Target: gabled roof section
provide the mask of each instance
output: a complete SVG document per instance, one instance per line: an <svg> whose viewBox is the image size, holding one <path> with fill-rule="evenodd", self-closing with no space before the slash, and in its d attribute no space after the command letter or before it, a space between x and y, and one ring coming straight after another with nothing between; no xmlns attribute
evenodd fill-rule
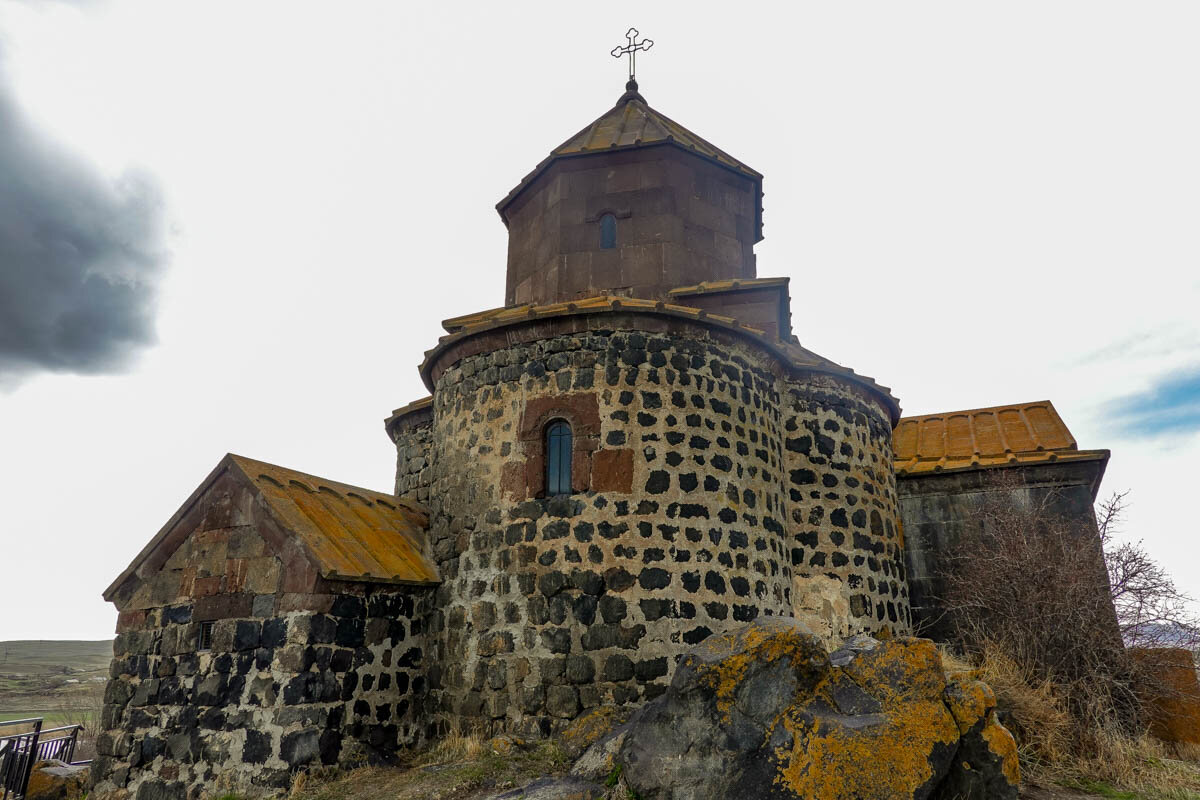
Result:
<svg viewBox="0 0 1200 800"><path fill-rule="evenodd" d="M893 434L894 462L897 474L901 476L953 470L1052 462L1057 461L1108 460L1109 450L1079 450L1075 439L1049 400L1026 403L900 418Z"/></svg>
<svg viewBox="0 0 1200 800"><path fill-rule="evenodd" d="M435 583L439 580L436 568L422 555L422 544L428 524L428 513L415 502L310 475L282 467L230 454L228 458L239 468L261 493L279 520L303 542L323 577L331 579L376 581L400 583Z"/></svg>
<svg viewBox="0 0 1200 800"><path fill-rule="evenodd" d="M247 483L261 499L271 517L297 539L319 575L326 579L424 585L440 582L436 567L424 556L422 547L428 525L428 512L413 501L333 481L228 453L131 563L104 592L104 599L111 600L121 585L147 561L162 563L178 545L171 535L220 477L228 474Z"/></svg>
<svg viewBox="0 0 1200 800"><path fill-rule="evenodd" d="M557 159L657 146L674 146L751 179L757 184L759 196L756 239L761 240L761 219L762 175L745 164L650 106L638 91L636 82L630 81L625 92L618 100L616 105L556 148L525 177L496 207L506 224L505 208Z"/></svg>

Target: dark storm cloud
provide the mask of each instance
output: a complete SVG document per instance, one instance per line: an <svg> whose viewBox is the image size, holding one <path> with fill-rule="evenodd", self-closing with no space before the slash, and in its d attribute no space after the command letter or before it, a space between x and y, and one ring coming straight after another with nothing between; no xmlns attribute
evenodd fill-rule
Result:
<svg viewBox="0 0 1200 800"><path fill-rule="evenodd" d="M1118 399L1109 405L1107 412L1125 434L1136 436L1155 436L1173 434L1189 434L1200 430L1200 365L1170 373L1162 377L1146 391Z"/></svg>
<svg viewBox="0 0 1200 800"><path fill-rule="evenodd" d="M41 370L92 374L120 371L138 350L154 343L156 287L166 263L163 204L158 186L149 176L130 173L113 182L105 178L92 166L39 134L22 115L0 75L0 388Z"/></svg>

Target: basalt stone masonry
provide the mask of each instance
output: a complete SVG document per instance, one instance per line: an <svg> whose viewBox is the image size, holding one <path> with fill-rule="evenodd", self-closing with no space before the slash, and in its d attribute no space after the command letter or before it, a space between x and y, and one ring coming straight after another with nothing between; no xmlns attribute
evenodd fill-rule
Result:
<svg viewBox="0 0 1200 800"><path fill-rule="evenodd" d="M229 455L106 592L121 614L94 773L96 796L143 800L276 790L310 766L386 761L401 749L451 729L549 735L594 707L644 705L667 692L690 648L748 624L801 626L831 652L853 635L905 636L913 630L912 596L924 615L937 614L935 574L941 550L969 520L974 496L996 473L1014 468L1070 477L1073 463L1102 467L1105 451L1079 451L1049 403L904 419L889 389L803 347L792 331L788 278L759 278L753 247L762 237L762 175L652 108L632 81L616 105L549 155L497 207L509 233L505 306L451 318L418 369L429 395L394 411L384 425L397 454L393 496ZM1066 511L1089 520L1088 495L1079 489Z"/></svg>
<svg viewBox="0 0 1200 800"><path fill-rule="evenodd" d="M843 582L855 617L845 622L856 631L907 631L887 407L850 383L829 376L795 375L749 341L693 323L666 323L650 314L596 314L585 328L562 336L543 323L546 337L469 356L439 372L434 398L430 539L442 578L439 659L448 666L434 692L449 717L486 719L497 727L548 730L592 706L644 701L664 692L682 651L712 634L766 615L791 615L792 578L817 572ZM566 419L576 433L573 494L545 496L542 431L549 419Z"/></svg>
<svg viewBox="0 0 1200 800"><path fill-rule="evenodd" d="M213 608L199 599L140 612L117 636L92 775L98 791L126 790L137 796L172 796L195 786L287 788L296 768L389 759L399 746L419 740L425 695L420 624L414 620L422 598L406 593L384 592L352 593L356 587L342 587L340 593L322 598L323 612L269 610L270 602L259 600L258 617L254 607L222 612L242 615L213 621L210 641L201 642L201 629Z"/></svg>
<svg viewBox="0 0 1200 800"><path fill-rule="evenodd" d="M92 774L97 795L145 798L197 796L214 790L288 787L294 770L322 764L357 763L390 759L399 746L421 740L427 729L424 620L427 616L437 572L420 554L423 544L415 539L428 523L424 511L414 504L236 456L227 456L105 595L121 610Z"/></svg>

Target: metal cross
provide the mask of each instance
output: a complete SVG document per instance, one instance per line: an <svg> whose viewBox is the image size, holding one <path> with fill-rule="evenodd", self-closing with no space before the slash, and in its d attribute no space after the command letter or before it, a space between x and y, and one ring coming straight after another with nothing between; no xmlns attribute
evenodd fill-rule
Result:
<svg viewBox="0 0 1200 800"><path fill-rule="evenodd" d="M629 55L629 80L635 80L636 58L636 52L640 50L649 50L654 44L653 40L647 39L638 42L639 30L631 27L626 34L628 45L615 47L611 52L612 57L618 58Z"/></svg>

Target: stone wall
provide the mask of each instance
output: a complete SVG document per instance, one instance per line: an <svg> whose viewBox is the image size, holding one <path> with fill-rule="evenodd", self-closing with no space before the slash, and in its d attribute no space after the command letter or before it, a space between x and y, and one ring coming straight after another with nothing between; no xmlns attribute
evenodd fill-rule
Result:
<svg viewBox="0 0 1200 800"><path fill-rule="evenodd" d="M432 420L415 425L399 426L392 432L397 449L397 469L395 487L395 494L399 497L411 497L424 504L429 504L429 489L433 474L430 463L432 444Z"/></svg>
<svg viewBox="0 0 1200 800"><path fill-rule="evenodd" d="M901 516L906 542L905 552L914 626L919 634L940 641L949 640L951 627L946 610L938 599L942 592L940 575L947 567L945 557L966 532L978 532L983 524L981 512L989 502L1000 502L1013 508L1042 509L1061 517L1096 528L1092 507L1103 461L1047 462L1043 464L904 476L897 481ZM1098 533L1095 542L1100 559Z"/></svg>
<svg viewBox="0 0 1200 800"><path fill-rule="evenodd" d="M287 787L294 769L315 764L350 764L391 755L401 745L424 735L426 686L421 618L427 614L431 590L320 581L311 592L285 591L294 577L253 524L226 527L230 515L211 511L221 507L253 511L254 504L228 482L218 481L198 529L187 535L159 570L127 580L117 601L120 613L93 772L97 796L180 799L201 786L211 794L222 788ZM211 624L209 646L201 649L201 630Z"/></svg>
<svg viewBox="0 0 1200 800"><path fill-rule="evenodd" d="M790 384L781 366L751 342L698 325L672 325L669 330L593 329L480 351L435 374L430 537L443 580L431 629L439 657L430 683L442 715L454 721L484 720L485 727L548 731L596 704L641 702L664 692L681 652L707 636L763 615L792 614L792 566L800 548L809 547L799 562L808 571L818 550L830 561L820 569L850 583L859 575L872 606L858 621L858 630L907 629L907 609L894 562L899 552L887 411L829 377ZM570 420L577 437L571 496L543 497L540 430L555 417ZM790 472L802 454L823 489L822 497L797 500L803 525L792 523ZM811 454L784 446L815 426ZM834 544L842 515L848 519L842 547ZM836 453L826 458L823 437L834 437ZM822 480L826 473L836 476L837 495ZM822 531L826 540L806 545L812 531ZM623 324L654 326L629 315ZM842 429L830 433L829 420L841 420Z"/></svg>
<svg viewBox="0 0 1200 800"><path fill-rule="evenodd" d="M796 595L828 594L834 581L851 613L840 635L889 629L894 633L910 630L910 610L904 558L904 541L898 525L898 505L892 459L890 419L882 409L856 389L830 376L813 375L792 380L788 389L784 447L789 506L788 529L791 539L790 562L796 579Z"/></svg>

